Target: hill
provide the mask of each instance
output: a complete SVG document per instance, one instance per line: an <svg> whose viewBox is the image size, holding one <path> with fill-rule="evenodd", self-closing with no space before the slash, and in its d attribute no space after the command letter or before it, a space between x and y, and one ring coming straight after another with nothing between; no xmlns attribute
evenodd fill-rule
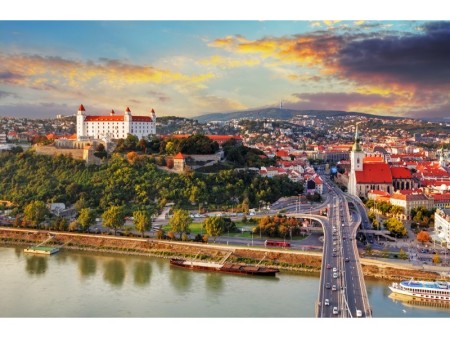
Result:
<svg viewBox="0 0 450 338"><path fill-rule="evenodd" d="M398 117L374 115L365 113L340 111L326 110L298 110L274 108L263 108L261 109L221 113L212 113L199 116L192 118L203 124L204 123L212 121L226 121L234 119L271 119L288 120L293 118L298 115L307 115L318 118L324 118L336 116L344 116L348 115L357 116L364 116L373 118L396 119L400 118Z"/></svg>

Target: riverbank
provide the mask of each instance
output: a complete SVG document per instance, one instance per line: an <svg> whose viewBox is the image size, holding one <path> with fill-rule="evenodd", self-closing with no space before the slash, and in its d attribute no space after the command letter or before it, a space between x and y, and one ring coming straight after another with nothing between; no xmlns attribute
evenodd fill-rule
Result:
<svg viewBox="0 0 450 338"><path fill-rule="evenodd" d="M46 246L53 246L68 250L75 250L133 255L140 255L164 258L193 258L217 262L229 254L228 262L232 262L248 264L258 264L283 270L316 273L320 274L322 263L322 253L316 253L283 249L252 248L237 246L172 241L99 235L59 232L53 232L11 228L0 228L0 245L20 245L25 246L36 245L46 241ZM417 279L432 279L443 278L439 271L431 271L402 262L389 262L365 258L361 262L363 272L365 276L379 279L400 280L413 277Z"/></svg>

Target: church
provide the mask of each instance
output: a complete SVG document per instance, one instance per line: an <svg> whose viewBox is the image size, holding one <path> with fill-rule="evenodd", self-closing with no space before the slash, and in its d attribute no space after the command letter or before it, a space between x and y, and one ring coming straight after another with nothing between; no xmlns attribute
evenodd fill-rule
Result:
<svg viewBox="0 0 450 338"><path fill-rule="evenodd" d="M85 109L83 105L80 106L76 116L77 128L77 141L85 141L99 139L106 139L110 140L115 139L125 139L129 133L140 139L147 136L156 134L156 112L152 109L150 115L132 115L130 108L128 106L123 114L117 115L113 109L109 115L86 115Z"/></svg>
<svg viewBox="0 0 450 338"><path fill-rule="evenodd" d="M358 126L356 126L355 139L350 156L351 165L350 170L348 188L348 192L353 195L358 197L367 198L369 190L375 190L382 191L391 194L400 189L414 189L414 184L412 174L407 168L403 167L391 166L385 162L383 156L366 156L360 145L360 140L358 132Z"/></svg>

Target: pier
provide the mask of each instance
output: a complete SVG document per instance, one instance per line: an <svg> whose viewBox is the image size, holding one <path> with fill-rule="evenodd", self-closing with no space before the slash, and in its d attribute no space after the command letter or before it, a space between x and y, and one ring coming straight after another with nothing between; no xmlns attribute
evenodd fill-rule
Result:
<svg viewBox="0 0 450 338"><path fill-rule="evenodd" d="M54 238L54 236L50 234L49 233L49 238L44 241L41 243L35 246L30 247L25 249L24 250L25 253L41 254L50 255L59 252L59 248L54 247L44 246L44 244L45 244Z"/></svg>

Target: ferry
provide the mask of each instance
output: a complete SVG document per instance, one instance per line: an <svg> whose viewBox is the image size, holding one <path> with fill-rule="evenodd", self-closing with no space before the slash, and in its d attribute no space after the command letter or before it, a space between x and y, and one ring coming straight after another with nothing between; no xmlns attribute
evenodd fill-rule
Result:
<svg viewBox="0 0 450 338"><path fill-rule="evenodd" d="M441 301L450 301L450 283L443 281L415 281L412 279L408 281L402 281L399 283L394 282L388 288L394 293L412 297L416 299L436 300Z"/></svg>

